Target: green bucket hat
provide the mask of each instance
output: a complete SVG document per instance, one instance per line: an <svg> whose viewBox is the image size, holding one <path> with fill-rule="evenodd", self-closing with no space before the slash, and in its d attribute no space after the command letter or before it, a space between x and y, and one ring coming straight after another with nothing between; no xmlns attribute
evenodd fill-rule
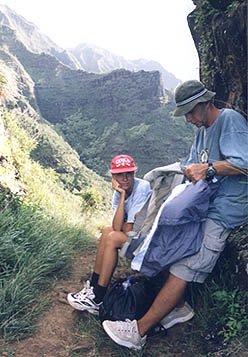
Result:
<svg viewBox="0 0 248 357"><path fill-rule="evenodd" d="M212 97L214 97L216 93L208 90L205 87L200 81L196 80L190 80L181 84L176 88L175 93L175 99L177 108L175 109L174 114L176 117L185 115L193 109L198 103L210 101Z"/></svg>

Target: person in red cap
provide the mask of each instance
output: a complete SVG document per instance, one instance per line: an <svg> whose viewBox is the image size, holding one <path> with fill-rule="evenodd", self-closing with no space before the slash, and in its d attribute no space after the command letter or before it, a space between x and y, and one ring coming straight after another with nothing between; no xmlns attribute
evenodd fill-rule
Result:
<svg viewBox="0 0 248 357"><path fill-rule="evenodd" d="M104 296L118 260L118 250L128 239L126 232L132 231L135 215L143 206L150 196L151 192L150 183L145 180L137 178L135 176L136 167L133 158L127 155L118 155L113 158L111 162L112 187L114 191L112 204L114 213L113 215L112 226L108 226L103 229L97 251L93 274L92 273L91 280L86 281L82 290L77 293L69 293L67 299L70 305L77 310L86 310L91 313L97 315Z"/></svg>

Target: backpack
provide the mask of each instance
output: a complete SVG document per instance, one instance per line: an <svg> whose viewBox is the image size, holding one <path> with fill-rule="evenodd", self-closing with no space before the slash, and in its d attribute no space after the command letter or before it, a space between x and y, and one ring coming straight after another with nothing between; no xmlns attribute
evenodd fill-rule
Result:
<svg viewBox="0 0 248 357"><path fill-rule="evenodd" d="M99 318L101 323L105 320L113 320L111 321L119 320L123 321L126 319L134 320L135 319L137 320L144 316L152 304L157 294L156 290L149 279L145 277L141 276L142 277L128 277L129 281L129 285L125 289L123 285L127 282L127 278L120 278L114 282L112 286L108 290L104 297L103 302L99 308Z"/></svg>

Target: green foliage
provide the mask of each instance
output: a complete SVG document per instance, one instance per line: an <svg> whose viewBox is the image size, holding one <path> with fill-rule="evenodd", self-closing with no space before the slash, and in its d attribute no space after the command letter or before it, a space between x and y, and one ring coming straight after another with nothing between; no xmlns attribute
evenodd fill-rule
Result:
<svg viewBox="0 0 248 357"><path fill-rule="evenodd" d="M77 154L59 136L46 125L40 126L30 122L30 119L24 117L16 118L8 113L4 113L3 118L7 135L5 136L2 151L3 155L10 158L12 157L23 183L28 187L28 195L25 196L24 200L26 204L44 208L47 213L75 224L82 221L81 212L81 199L79 195L74 195L74 191L78 193L89 186L94 186L96 191L103 196L103 203L102 207L107 213L111 208L111 201L112 191L110 185L89 169L82 165ZM36 161L30 159L30 152L32 157L36 157L33 153L37 146L42 148L40 157L42 162L47 158L49 165L45 168ZM54 170L52 167L52 160L54 163ZM1 167L0 170L8 170ZM70 205L70 209L68 212L68 205ZM71 192L64 189L68 188Z"/></svg>
<svg viewBox="0 0 248 357"><path fill-rule="evenodd" d="M217 290L212 294L213 302L218 308L216 312L218 316L217 320L220 327L218 334L224 336L224 342L228 341L234 337L244 337L248 339L248 315L247 317L248 309L248 294L240 291L237 288L232 291L222 290Z"/></svg>
<svg viewBox="0 0 248 357"><path fill-rule="evenodd" d="M33 329L33 325L41 312L47 304L41 292L49 288L51 282L51 278L60 277L66 274L71 263L73 246L76 239L87 235L81 230L68 227L61 222L57 222L52 218L45 217L44 212L32 207L27 206L22 202L16 201L6 209L1 211L0 220L0 309L0 331L2 336L11 339L25 336L31 333ZM2 195L0 205L3 205L4 196Z"/></svg>
<svg viewBox="0 0 248 357"><path fill-rule="evenodd" d="M74 71L63 65L54 58L44 54L36 55L29 52L23 48L15 49L19 60L36 84L36 94L41 115L55 128L79 155L82 162L102 176L106 175L112 156L125 152L135 157L137 163L140 168L139 175L142 176L148 171L156 166L161 166L174 162L187 155L189 148L185 138L193 137L193 130L181 119L181 129L178 133L171 118L171 112L175 107L171 93L167 92L164 96L160 83L160 72L132 72L124 70L117 70L110 73L100 74L87 73L82 71ZM47 151L47 144L43 138L33 153L44 162L43 148ZM173 133L173 140L167 136L168 126L172 127L168 130ZM161 117L164 124L162 128L159 122ZM163 141L156 139L163 134ZM161 97L165 98L161 105ZM144 165L144 155L146 159L146 165ZM67 175L63 173L65 181ZM169 145L164 145L165 141Z"/></svg>
<svg viewBox="0 0 248 357"><path fill-rule="evenodd" d="M1 181L5 184L0 186L0 335L10 340L27 336L31 333L40 314L48 305L48 298L47 291L54 280L69 273L75 249L79 252L87 249L94 244L89 233L89 225L92 232L98 232L98 228L91 223L95 221L94 215L97 211L99 226L101 217L105 222L109 214L108 206L101 204L101 208L97 207L101 196L96 189L92 191L91 200L91 217L84 213L81 208L82 198L65 189L54 170L50 168L44 168L30 158L30 153L37 144L37 140L29 134L23 126L21 120L5 113L3 117L5 129L5 135L2 143L2 154L5 159L5 167L0 166L1 170ZM106 200L109 192L105 190ZM10 191L14 186L15 192ZM8 174L13 171L13 176Z"/></svg>
<svg viewBox="0 0 248 357"><path fill-rule="evenodd" d="M103 199L106 209L111 207L109 198L113 194L110 185L101 177L91 170L86 167L80 160L78 153L70 147L70 145L47 123L45 121L37 122L31 118L27 117L22 117L21 119L22 126L28 133L31 137L35 137L37 144L30 154L31 158L43 166L43 168L52 169L56 172L56 178L61 181L63 187L71 192L76 194L83 190L89 186L93 186L102 194L104 193Z"/></svg>
<svg viewBox="0 0 248 357"><path fill-rule="evenodd" d="M235 267L231 258L223 253L212 274L201 287L193 286L192 296L196 303L197 318L195 321L196 325L196 329L201 331L203 350L215 349L232 350L231 344L239 345L241 350L248 348L248 291L242 287L235 275ZM241 354L237 353L232 355L238 356Z"/></svg>
<svg viewBox="0 0 248 357"><path fill-rule="evenodd" d="M199 36L199 42L198 49L200 60L200 65L201 79L203 83L208 83L211 74L210 61L209 57L214 46L213 39L212 27L208 25L212 23L213 16L221 12L217 9L212 7L208 0L204 0L197 5L197 11L195 11L189 15L193 19L194 23L194 29L195 33Z"/></svg>
<svg viewBox="0 0 248 357"><path fill-rule="evenodd" d="M6 112L4 112L3 118L3 123L7 132L7 136L4 137L5 142L3 146L3 154L10 157L14 157L16 162L20 165L24 164L29 157L30 151L35 148L36 143L35 139L27 135L27 132L21 127L20 122L17 118Z"/></svg>
<svg viewBox="0 0 248 357"><path fill-rule="evenodd" d="M64 137L79 154L81 158L89 167L104 176L109 168L110 161L113 156L121 153L125 153L134 157L139 168L138 176L142 177L146 172L157 166L165 165L185 158L188 154L194 132L194 129L181 118L174 119L171 114L174 104L168 105L152 111L134 115L131 111L122 112L117 120L111 120L107 125L102 121L97 120L95 117L91 119L83 113L78 113L72 116L66 117L62 123L57 123L55 127L58 131L63 133ZM113 116L110 112L108 120Z"/></svg>
<svg viewBox="0 0 248 357"><path fill-rule="evenodd" d="M91 213L91 214L95 212L96 210L101 208L103 204L103 198L99 191L94 187L88 187L80 192L80 196L82 197L82 204L81 204L83 212L86 212L84 211Z"/></svg>
<svg viewBox="0 0 248 357"><path fill-rule="evenodd" d="M140 168L138 175L142 176L154 167L169 164L185 157L189 151L188 138L193 138L193 130L181 118L181 124L176 126L170 115L175 106L171 92L162 90L159 72L116 70L110 73L96 74L72 70L60 62L55 58L43 53L39 55L29 52L18 40L13 41L14 34L10 31L10 33L4 33L4 40L8 45L10 52L15 55L25 70L31 77L35 84L35 94L41 115L54 127L61 137L48 138L46 133L39 133L38 143L31 156L47 167L52 167L59 173L60 177L67 188L72 189L74 183L68 171L70 167L69 160L60 161L59 157L61 150L67 150L62 142L63 138L78 153L81 161L89 168L101 175L105 175L112 157L123 152L134 156L137 164ZM78 176L78 191L84 188ZM75 162L75 156L69 154L67 158ZM167 135L168 132L172 133L173 137ZM28 98L30 104L34 106L31 102L31 98ZM56 157L53 161L51 153ZM180 125L181 129L176 131ZM73 168L74 173L77 168ZM159 122L163 122L164 126Z"/></svg>
<svg viewBox="0 0 248 357"><path fill-rule="evenodd" d="M227 8L226 12L229 17L232 17L234 12L236 12L240 6L240 1L232 1L232 2Z"/></svg>
<svg viewBox="0 0 248 357"><path fill-rule="evenodd" d="M128 136L130 141L136 142L138 140L145 139L145 135L146 136L149 129L150 129L151 125L147 125L147 124L142 123L139 125L131 127L133 128L127 129L127 136Z"/></svg>
<svg viewBox="0 0 248 357"><path fill-rule="evenodd" d="M198 319L197 324L198 324L203 336L213 336L214 339L218 341L219 345L232 342L233 341L238 340L242 341L245 346L248 347L247 343L248 339L248 293L239 288L233 289L221 286L221 284L216 284L213 280L205 286L201 296L203 304L202 308L198 311ZM217 340L219 336L220 340Z"/></svg>

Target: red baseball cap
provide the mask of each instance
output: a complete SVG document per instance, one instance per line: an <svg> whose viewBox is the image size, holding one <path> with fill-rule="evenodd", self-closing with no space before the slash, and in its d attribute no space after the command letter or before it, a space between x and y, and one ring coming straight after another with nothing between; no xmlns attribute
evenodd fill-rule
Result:
<svg viewBox="0 0 248 357"><path fill-rule="evenodd" d="M129 172L136 171L137 169L135 166L134 161L131 156L125 155L118 155L113 158L111 162L111 168L110 172L114 174L116 173Z"/></svg>

